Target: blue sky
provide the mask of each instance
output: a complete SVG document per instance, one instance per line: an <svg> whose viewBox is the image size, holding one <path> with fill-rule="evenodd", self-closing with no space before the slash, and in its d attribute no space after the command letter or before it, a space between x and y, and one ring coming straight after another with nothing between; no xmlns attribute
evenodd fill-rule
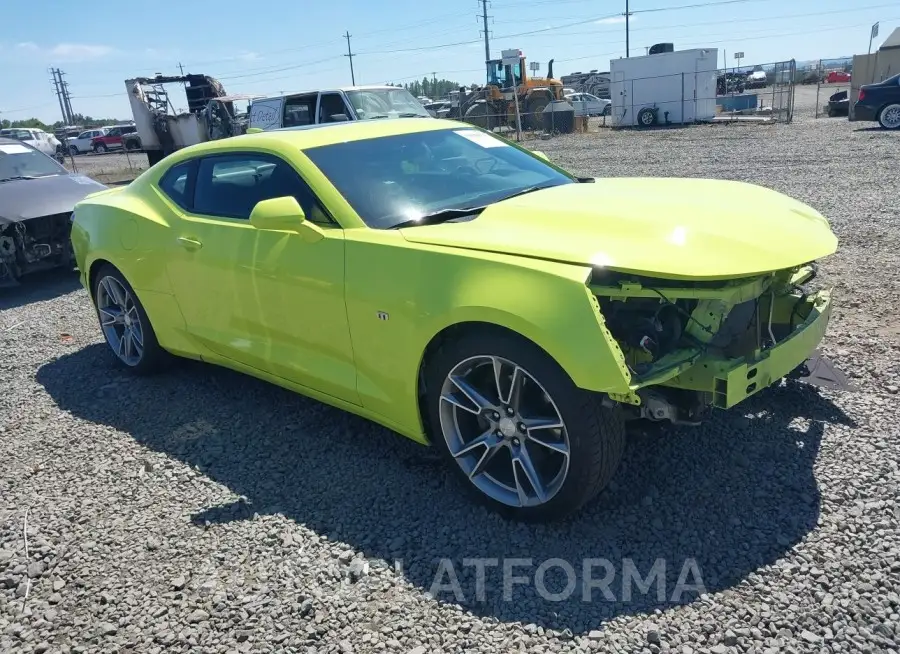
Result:
<svg viewBox="0 0 900 654"><path fill-rule="evenodd" d="M269 0L263 4L236 0L208 0L148 5L105 2L79 3L32 0L4 0L0 53L0 118L18 119L36 116L50 123L61 118L47 68L58 67L66 73L74 110L87 115L130 118L123 80L136 75L177 74L179 61L190 73L204 73L220 79L229 93L272 93L351 83L344 31L350 31L357 83L404 82L433 74L463 83L482 82L484 52L478 1L361 0L327 3L304 0ZM870 24L881 21L873 49L900 24L900 3L883 0L859 0L858 4L832 0L631 0L631 54L645 54L645 47L661 41L674 42L676 49L707 46L726 51L730 67L734 51L745 52L744 64L836 57L867 52ZM609 59L625 55L624 0L496 0L488 3L492 56L498 57L502 48L521 48L528 60L540 62L542 74L553 57L555 76L578 70L609 70Z"/></svg>

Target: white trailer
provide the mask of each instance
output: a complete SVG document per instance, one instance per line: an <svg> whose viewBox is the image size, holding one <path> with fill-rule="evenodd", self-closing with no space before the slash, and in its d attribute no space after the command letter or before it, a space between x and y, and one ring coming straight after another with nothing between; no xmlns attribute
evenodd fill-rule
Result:
<svg viewBox="0 0 900 654"><path fill-rule="evenodd" d="M615 127L692 123L713 120L716 110L716 92L718 51L715 47L667 52L643 56L610 60L610 94L612 102L611 125Z"/></svg>

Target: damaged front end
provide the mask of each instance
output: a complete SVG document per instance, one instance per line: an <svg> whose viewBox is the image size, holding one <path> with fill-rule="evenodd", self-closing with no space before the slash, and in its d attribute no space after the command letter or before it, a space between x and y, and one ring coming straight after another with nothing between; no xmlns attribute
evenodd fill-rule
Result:
<svg viewBox="0 0 900 654"><path fill-rule="evenodd" d="M26 274L65 265L74 266L74 255L70 240L70 222L71 212L42 216L20 221L8 221L0 220L0 287L16 286L20 277Z"/></svg>
<svg viewBox="0 0 900 654"><path fill-rule="evenodd" d="M831 314L830 290L811 290L810 285L817 273L814 263L772 273L725 281L683 281L643 277L610 271L596 271L588 284L598 301L606 326L622 351L631 378L628 392L610 398L634 407L633 417L696 425L710 407L727 409L803 367L823 337Z"/></svg>

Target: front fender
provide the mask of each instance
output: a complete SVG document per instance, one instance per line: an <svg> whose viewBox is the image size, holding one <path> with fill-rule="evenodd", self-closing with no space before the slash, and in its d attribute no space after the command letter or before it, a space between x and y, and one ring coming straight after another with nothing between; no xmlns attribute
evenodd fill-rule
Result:
<svg viewBox="0 0 900 654"><path fill-rule="evenodd" d="M418 376L428 345L447 328L464 323L487 323L511 330L535 343L555 359L579 387L598 392L626 393L630 381L622 353L606 328L597 303L587 286L588 267L497 253L409 243L393 230L346 230L346 303L358 380L358 392L366 408L405 428L407 434L418 438L423 429L418 404Z"/></svg>

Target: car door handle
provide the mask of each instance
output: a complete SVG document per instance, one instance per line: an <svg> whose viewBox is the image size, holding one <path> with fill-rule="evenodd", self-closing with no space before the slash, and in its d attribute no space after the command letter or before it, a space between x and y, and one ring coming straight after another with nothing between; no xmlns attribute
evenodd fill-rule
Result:
<svg viewBox="0 0 900 654"><path fill-rule="evenodd" d="M181 236L177 239L179 244L187 250L192 251L202 248L202 244L200 241L193 238Z"/></svg>

